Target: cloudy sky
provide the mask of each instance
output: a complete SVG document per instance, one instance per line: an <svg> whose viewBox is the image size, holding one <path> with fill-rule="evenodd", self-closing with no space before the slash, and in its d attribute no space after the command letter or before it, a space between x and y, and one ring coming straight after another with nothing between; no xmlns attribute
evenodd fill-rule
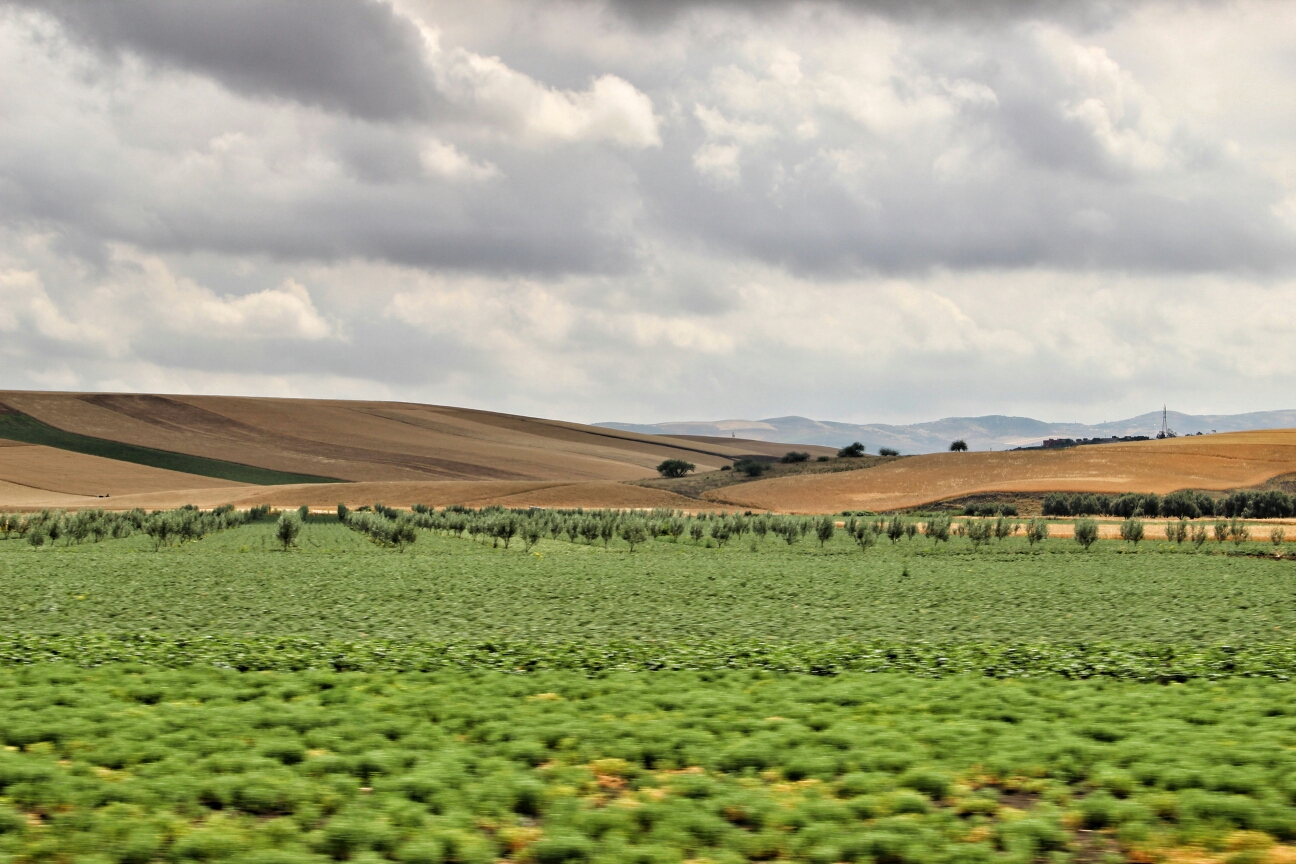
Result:
<svg viewBox="0 0 1296 864"><path fill-rule="evenodd" d="M360 0L0 0L0 387L408 399L590 421L650 421L801 414L823 419L900 422L1002 412L1054 420L1105 421L1169 405L1189 413L1296 408L1296 4L1280 2L1098 2L959 0L793 3Z"/></svg>

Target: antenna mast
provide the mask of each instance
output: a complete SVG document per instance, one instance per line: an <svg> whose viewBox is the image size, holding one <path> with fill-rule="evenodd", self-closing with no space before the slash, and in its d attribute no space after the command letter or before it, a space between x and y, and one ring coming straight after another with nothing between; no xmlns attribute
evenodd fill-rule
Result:
<svg viewBox="0 0 1296 864"><path fill-rule="evenodd" d="M1166 407L1163 403L1163 414L1161 430L1157 437L1160 439L1171 438L1177 437L1177 435L1168 425L1168 412Z"/></svg>

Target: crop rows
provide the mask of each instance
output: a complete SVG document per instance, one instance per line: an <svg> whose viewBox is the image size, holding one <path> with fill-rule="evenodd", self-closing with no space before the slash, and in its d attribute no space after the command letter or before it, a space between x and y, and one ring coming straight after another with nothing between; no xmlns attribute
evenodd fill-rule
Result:
<svg viewBox="0 0 1296 864"><path fill-rule="evenodd" d="M594 680L570 673L244 674L216 670L140 671L121 666L85 672L46 666L0 673L0 855L20 861L206 861L307 862L392 860L409 864L579 864L778 861L909 864L1062 860L1289 860L1296 835L1296 696L1288 684L1237 680L1166 687L1064 681L1006 682L959 678L933 682L910 676L773 676L762 672L617 674Z"/></svg>
<svg viewBox="0 0 1296 864"><path fill-rule="evenodd" d="M18 540L0 541L0 632L15 634L159 633L178 637L246 634L351 640L381 638L402 641L611 642L621 640L691 641L704 638L807 642L847 639L869 642L1159 642L1178 646L1284 642L1296 628L1292 561L1195 551L1190 545L1100 542L1087 553L1074 541L1048 540L1032 546L1021 535L991 542L975 553L970 541L882 540L864 554L841 530L821 547L812 539L789 545L776 537L710 548L704 542L652 540L630 553L626 541L542 540L528 553L482 535L477 541L420 529L420 540L400 555L329 518L311 517L291 549L284 553L273 521L263 520L155 552L148 536L36 548Z"/></svg>
<svg viewBox="0 0 1296 864"><path fill-rule="evenodd" d="M72 636L13 635L0 637L0 666L24 666L51 663L90 668L120 663L167 668L210 667L243 671L426 672L440 670L488 670L516 673L562 670L598 677L611 672L754 670L827 676L855 673L900 673L935 678L965 675L1004 679L1054 677L1081 680L1102 678L1160 683L1237 678L1270 678L1286 681L1296 676L1296 647L1287 642L1241 646L1178 646L1150 643L1082 643L866 642L844 639L811 642L723 639L662 641L570 642L435 642L376 639L349 641L267 636L175 637L150 634Z"/></svg>

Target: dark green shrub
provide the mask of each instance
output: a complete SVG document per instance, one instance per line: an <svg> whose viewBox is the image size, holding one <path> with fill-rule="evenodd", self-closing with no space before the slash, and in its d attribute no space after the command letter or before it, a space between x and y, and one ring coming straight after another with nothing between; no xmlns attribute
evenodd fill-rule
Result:
<svg viewBox="0 0 1296 864"><path fill-rule="evenodd" d="M865 455L865 446L860 442L852 442L854 443L840 449L836 455L840 458L857 458Z"/></svg>
<svg viewBox="0 0 1296 864"><path fill-rule="evenodd" d="M665 460L658 465L656 469L661 476L665 478L679 478L695 470L695 465L682 459L673 458Z"/></svg>
<svg viewBox="0 0 1296 864"><path fill-rule="evenodd" d="M968 450L968 446L965 440L961 439L956 439L949 445L949 451L954 452L965 452Z"/></svg>

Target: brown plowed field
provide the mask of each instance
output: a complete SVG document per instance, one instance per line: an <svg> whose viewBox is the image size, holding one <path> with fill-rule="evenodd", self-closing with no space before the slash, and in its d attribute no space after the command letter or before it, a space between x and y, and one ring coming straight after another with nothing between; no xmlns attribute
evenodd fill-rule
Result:
<svg viewBox="0 0 1296 864"><path fill-rule="evenodd" d="M806 513L839 512L845 510L885 511L919 506L945 499L990 492L1153 492L1162 494L1181 489L1220 490L1253 486L1296 469L1296 430L1266 430L1164 440L1078 447L1065 450L980 453L947 453L903 458L858 471L793 476L741 484L705 493L703 497L716 503L751 509Z"/></svg>
<svg viewBox="0 0 1296 864"><path fill-rule="evenodd" d="M766 456L780 458L791 451L808 453L812 459L821 456L836 456L837 448L815 445L792 444L715 436L669 435L665 438L705 445L738 448L745 454Z"/></svg>
<svg viewBox="0 0 1296 864"><path fill-rule="evenodd" d="M480 481L400 481L268 486L229 485L222 488L182 488L117 495L101 498L43 491L0 481L0 508L36 509L41 508L168 509L191 504L207 509L228 503L243 508L264 504L283 509L306 505L315 510L333 510L340 501L353 508L378 502L403 508L418 503L440 507L457 503L477 508L492 505L516 507L654 508L697 509L702 502L659 490L604 481L569 483L556 482Z"/></svg>
<svg viewBox="0 0 1296 864"><path fill-rule="evenodd" d="M27 497L37 500L51 495L78 498L164 492L180 489L213 489L229 496L235 490L255 488L224 480L182 473L40 446L5 442L12 445L0 447L0 481L10 488L0 491L0 504L10 504L13 498ZM27 490L19 495L16 490Z"/></svg>
<svg viewBox="0 0 1296 864"><path fill-rule="evenodd" d="M555 421L465 409L404 403L226 397L0 391L0 402L63 430L154 448L288 471L356 481L500 480L623 481L655 476L654 467L665 458L684 458L704 470L716 469L733 457L752 453L740 441L704 443L642 435Z"/></svg>

